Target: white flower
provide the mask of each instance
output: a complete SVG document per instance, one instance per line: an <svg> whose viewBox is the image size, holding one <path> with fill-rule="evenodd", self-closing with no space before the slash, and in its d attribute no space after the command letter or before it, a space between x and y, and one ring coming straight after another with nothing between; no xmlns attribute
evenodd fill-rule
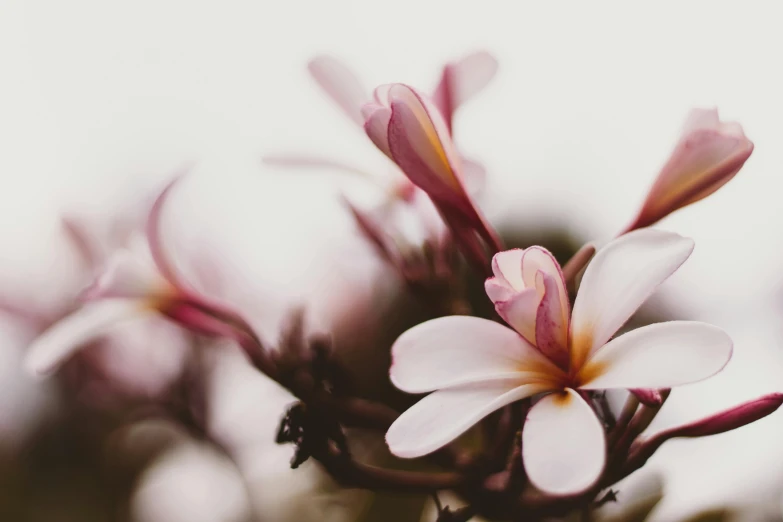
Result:
<svg viewBox="0 0 783 522"><path fill-rule="evenodd" d="M647 229L626 234L600 250L586 270L571 315L559 266L545 249L537 248L499 253L493 261L496 277L489 280L486 289L500 311L516 331L489 320L464 316L445 317L425 322L405 332L392 347L391 381L401 390L411 393L433 392L401 415L385 436L393 454L410 459L433 452L453 440L490 413L523 398L540 396L527 415L522 434L522 455L528 478L540 489L553 494L580 493L596 483L604 469L606 453L604 431L590 404L580 395L582 390L649 388L668 388L705 379L720 371L731 357L732 341L723 330L700 322L676 321L646 326L610 340L649 295L685 261L693 249L693 241L674 234Z"/></svg>

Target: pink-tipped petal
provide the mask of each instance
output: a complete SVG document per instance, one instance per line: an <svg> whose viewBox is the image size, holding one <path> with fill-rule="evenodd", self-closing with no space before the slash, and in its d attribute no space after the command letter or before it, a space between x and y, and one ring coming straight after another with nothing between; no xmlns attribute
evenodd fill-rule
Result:
<svg viewBox="0 0 783 522"><path fill-rule="evenodd" d="M181 289L186 288L186 286L179 276L174 265L165 249L164 242L162 236L162 215L164 207L171 193L175 186L181 179L183 175L178 175L165 186L154 202L147 219L146 230L147 240L152 258L158 270L167 281L174 286Z"/></svg>
<svg viewBox="0 0 783 522"><path fill-rule="evenodd" d="M490 300L494 303L510 300L515 295L515 291L508 286L507 284L496 277L490 277L485 282L485 291Z"/></svg>
<svg viewBox="0 0 783 522"><path fill-rule="evenodd" d="M670 213L710 195L734 177L750 156L753 150L753 143L747 139L740 125L733 122L720 122L716 109L694 109L689 116L679 142L651 188L639 214L631 228L638 228L652 224Z"/></svg>
<svg viewBox="0 0 783 522"><path fill-rule="evenodd" d="M703 380L721 371L731 357L733 345L731 338L721 329L705 323L690 321L672 321L645 326L617 337L599 349L587 362L578 376L582 389L641 388L668 388Z"/></svg>
<svg viewBox="0 0 783 522"><path fill-rule="evenodd" d="M345 64L330 56L322 55L311 60L308 65L308 69L312 77L326 93L343 111L347 116L361 126L364 122L361 112L361 106L369 100L369 96L359 80Z"/></svg>
<svg viewBox="0 0 783 522"><path fill-rule="evenodd" d="M536 319L541 298L539 293L536 288L530 288L514 294L510 299L496 303L495 308L498 314L521 335L532 344L536 345Z"/></svg>
<svg viewBox="0 0 783 522"><path fill-rule="evenodd" d="M455 62L447 64L444 68L440 81L433 94L433 102L443 114L450 128L453 116L459 106L484 89L496 74L498 67L498 62L492 55L485 51L480 51L467 56Z"/></svg>
<svg viewBox="0 0 783 522"><path fill-rule="evenodd" d="M386 440L392 454L402 458L416 458L433 452L454 440L489 414L511 403L544 391L545 387L538 385L521 385L514 379L503 381L497 381L468 385L436 391L421 400L401 415L391 426L386 435Z"/></svg>
<svg viewBox="0 0 783 522"><path fill-rule="evenodd" d="M599 347L605 344L660 284L672 274L691 255L694 245L692 240L673 233L649 229L644 229L625 234L598 251L585 270L573 308L571 320L571 348L572 366L577 369Z"/></svg>
<svg viewBox="0 0 783 522"><path fill-rule="evenodd" d="M561 312L566 323L568 319L569 309L568 293L566 287L564 277L560 265L549 251L539 246L532 246L524 251L521 265L522 271L522 277L526 287L535 287L537 278L539 272L543 272L551 277L556 285L558 296L558 302L561 306Z"/></svg>
<svg viewBox="0 0 783 522"><path fill-rule="evenodd" d="M533 347L512 330L493 321L469 316L448 316L427 321L408 330L399 337L392 347L392 365L390 371L390 379L397 388L410 393L422 393L442 388L482 381L514 378L522 380L519 384L526 384L528 380L550 381L556 372L552 365Z"/></svg>
<svg viewBox="0 0 783 522"><path fill-rule="evenodd" d="M365 132L378 149L391 159L393 159L389 146L388 135L389 124L392 113L390 108L376 104L368 104L363 107L362 112L365 118L364 125Z"/></svg>
<svg viewBox="0 0 783 522"><path fill-rule="evenodd" d="M591 487L599 478L604 468L606 455L606 447L603 427L590 406L574 390L568 389L563 392L546 395L530 409L522 433L522 453L525 469L530 480L540 490L556 495L566 495L579 493Z"/></svg>
<svg viewBox="0 0 783 522"><path fill-rule="evenodd" d="M446 202L459 208L464 207L467 201L465 191L459 179L460 160L442 117L437 110L428 103L426 99L411 88L400 83L392 86L389 92L392 113L388 128L389 148L394 160L411 180L426 192L435 200Z"/></svg>
<svg viewBox="0 0 783 522"><path fill-rule="evenodd" d="M559 291L559 282L549 274L539 271L537 275L536 287L544 290L536 312L535 329L536 346L546 357L562 369L568 369L569 363L568 338L568 317L564 314L561 302L562 297Z"/></svg>
<svg viewBox="0 0 783 522"><path fill-rule="evenodd" d="M499 283L507 284L513 291L521 291L526 287L522 275L522 259L526 250L517 248L499 252L492 257L492 270Z"/></svg>
<svg viewBox="0 0 783 522"><path fill-rule="evenodd" d="M130 320L137 319L153 312L152 308L146 306L146 303L138 300L103 300L86 304L75 312L56 323L37 338L30 346L25 361L26 369L36 375L45 376L55 371L59 365L81 348L118 324Z"/></svg>

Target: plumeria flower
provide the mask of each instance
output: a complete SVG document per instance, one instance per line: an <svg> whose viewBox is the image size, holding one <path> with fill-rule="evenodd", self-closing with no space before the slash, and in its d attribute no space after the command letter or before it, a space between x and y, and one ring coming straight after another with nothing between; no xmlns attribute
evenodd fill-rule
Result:
<svg viewBox="0 0 783 522"><path fill-rule="evenodd" d="M430 99L409 86L400 83L380 86L375 92L375 101L364 106L365 131L376 146L397 164L410 180L430 197L457 241L461 244L466 255L478 264L482 264L484 245L495 252L501 249L500 241L473 202L464 182L463 161L457 151L443 116Z"/></svg>
<svg viewBox="0 0 783 522"><path fill-rule="evenodd" d="M651 225L676 210L707 197L732 179L742 167L753 151L753 143L747 139L739 123L720 121L717 109L694 109L689 114L677 145L652 186L639 213L627 230L631 230Z"/></svg>
<svg viewBox="0 0 783 522"><path fill-rule="evenodd" d="M601 249L586 268L572 311L568 305L559 265L541 248L499 253L494 262L500 273L487 286L491 298L526 296L504 311L504 317L515 329L477 317L453 316L426 321L402 334L392 348L391 380L399 389L411 393L433 392L402 414L389 429L386 437L391 453L407 459L428 454L451 442L488 414L515 401L531 397L538 398L528 413L522 432L522 455L527 475L536 487L552 494L576 494L594 485L603 472L606 451L604 429L586 398L591 390L643 388L668 388L705 379L720 371L732 356L732 341L723 330L701 322L675 321L649 325L611 339L649 295L688 258L693 248L693 241L672 233L647 229L626 234Z"/></svg>
<svg viewBox="0 0 783 522"><path fill-rule="evenodd" d="M72 313L57 322L39 336L29 348L26 364L33 373L43 375L53 372L62 362L88 343L122 323L160 314L194 331L208 335L239 339L243 335L250 335L250 328L239 316L224 305L202 295L182 280L164 250L160 232L160 222L164 204L176 181L163 190L153 205L148 218L146 237L133 237L129 247L116 252L92 285L83 292L83 304Z"/></svg>
<svg viewBox="0 0 783 522"><path fill-rule="evenodd" d="M442 244L445 230L436 211L434 224L432 204L420 189L413 184L393 163L386 170L387 175L380 178L352 165L328 158L302 154L278 154L264 156L264 163L285 167L324 168L356 176L377 184L383 197L379 206L365 210L344 198L361 231L368 236L368 224L372 224L372 234L367 237L375 245L392 242L393 250L416 254L423 244ZM434 104L441 113L451 133L454 115L458 108L486 87L497 71L498 63L489 53L480 51L445 65L433 95ZM371 93L345 64L331 56L321 55L310 61L308 69L312 77L348 118L360 126L364 125L363 106L372 101ZM476 195L484 187L485 169L476 162L462 158L464 183L469 194ZM404 254L391 256L382 249L381 254L383 258L395 257L394 265L399 269L410 260Z"/></svg>

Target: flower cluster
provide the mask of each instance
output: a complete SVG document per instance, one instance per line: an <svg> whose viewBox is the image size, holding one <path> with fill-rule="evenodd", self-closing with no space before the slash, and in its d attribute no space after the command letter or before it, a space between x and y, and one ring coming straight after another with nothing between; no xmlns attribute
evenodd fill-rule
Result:
<svg viewBox="0 0 783 522"><path fill-rule="evenodd" d="M424 396L401 414L390 406L406 400L371 400L345 387L346 373L323 338L308 338L301 322L274 350L261 341L241 311L198 290L177 272L160 230L164 206L177 181L164 188L149 212L145 233L112 254L72 311L41 334L30 348L26 363L35 374L48 374L98 336L122 323L147 315L163 316L191 333L230 341L242 347L254 367L292 392L301 401L289 409L277 440L297 444L295 466L312 457L339 482L350 487L426 494L445 489L456 491L468 505L457 513L466 520L475 513L496 519L532 520L595 506L600 492L640 468L663 443L675 437L700 437L735 429L774 412L783 400L781 394L772 394L693 423L646 437L642 434L668 398L670 388L703 380L721 371L731 358L734 343L723 329L698 321L671 321L621 331L650 295L690 257L695 241L670 232L648 228L666 216L713 193L737 174L754 149L738 124L720 121L717 110L696 109L689 114L681 137L628 227L600 249L588 244L563 265L543 246L507 249L480 208L477 196L485 175L482 165L465 157L454 140L456 110L485 87L496 73L497 61L483 51L446 65L432 95L403 83L381 84L370 94L344 64L326 55L310 61L309 73L386 158L387 179L379 179L341 161L309 155L267 155L266 164L337 169L375 180L382 196L379 206L367 210L343 197L359 229L390 269L423 301L450 305L434 307L437 316L402 332L390 348L389 380L402 392ZM371 428L384 436L391 454L404 459L424 458L443 469L436 472L382 468L358 461L351 451L351 427ZM489 317L473 313L465 292L470 267L484 282ZM604 391L628 390L628 400L620 413L608 407ZM441 521L457 515L448 508L442 508ZM418 234L410 234L409 223L417 223Z"/></svg>

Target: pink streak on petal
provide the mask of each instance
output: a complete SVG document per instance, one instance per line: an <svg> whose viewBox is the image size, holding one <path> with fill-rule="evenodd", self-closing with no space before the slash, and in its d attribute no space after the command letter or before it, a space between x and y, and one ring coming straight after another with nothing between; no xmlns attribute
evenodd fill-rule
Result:
<svg viewBox="0 0 783 522"><path fill-rule="evenodd" d="M540 300L537 290L534 288L529 288L517 293L507 301L497 302L495 306L496 310L500 316L524 338L533 345L536 345L536 316Z"/></svg>
<svg viewBox="0 0 783 522"><path fill-rule="evenodd" d="M163 312L166 316L190 330L205 335L240 340L243 338L243 332L224 321L212 315L206 311L196 307L186 302L178 302L164 309Z"/></svg>
<svg viewBox="0 0 783 522"><path fill-rule="evenodd" d="M365 122L360 110L362 105L369 100L369 96L359 80L345 64L333 57L325 55L321 55L311 60L308 65L308 69L312 77L326 93L342 110L348 117L361 126Z"/></svg>
<svg viewBox="0 0 783 522"><path fill-rule="evenodd" d="M543 295L536 311L535 328L536 347L548 358L562 369L567 370L569 365L568 338L568 327L567 320L562 313L558 284L554 277L539 270L537 276L536 287L544 289Z"/></svg>

